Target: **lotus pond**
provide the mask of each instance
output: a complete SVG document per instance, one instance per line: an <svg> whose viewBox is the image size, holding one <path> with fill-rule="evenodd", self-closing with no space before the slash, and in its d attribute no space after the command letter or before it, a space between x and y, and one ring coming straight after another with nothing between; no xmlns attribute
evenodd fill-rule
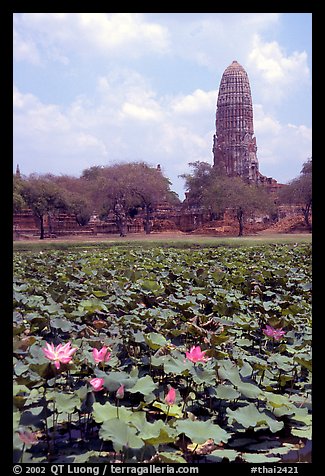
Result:
<svg viewBox="0 0 325 476"><path fill-rule="evenodd" d="M14 257L14 314L13 318L14 354L14 457L16 462L158 462L162 463L257 462L281 462L311 441L311 244L301 243L232 248L226 247L194 249L123 247L67 251L15 252Z"/></svg>

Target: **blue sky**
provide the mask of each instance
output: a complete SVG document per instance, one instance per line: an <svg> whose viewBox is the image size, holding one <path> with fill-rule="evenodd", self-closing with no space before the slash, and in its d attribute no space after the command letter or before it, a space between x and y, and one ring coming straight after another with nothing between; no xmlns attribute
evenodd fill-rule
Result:
<svg viewBox="0 0 325 476"><path fill-rule="evenodd" d="M184 199L184 182L178 175L190 172L188 163L198 160L213 163L212 149L218 89L223 72L236 59L248 72L254 108L254 128L258 148L257 153L261 173L284 183L299 175L303 163L312 155L312 13L46 13L14 13L13 20L14 83L13 87L14 169L18 163L23 174L40 173L68 174L78 176L89 166L142 160L154 166L160 163L164 174L172 181L172 188Z"/></svg>

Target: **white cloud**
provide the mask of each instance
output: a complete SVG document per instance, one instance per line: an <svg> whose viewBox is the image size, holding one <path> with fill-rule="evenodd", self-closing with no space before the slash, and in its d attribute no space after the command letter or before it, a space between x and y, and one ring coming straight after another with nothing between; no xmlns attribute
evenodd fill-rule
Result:
<svg viewBox="0 0 325 476"><path fill-rule="evenodd" d="M126 102L122 105L121 118L129 118L142 121L158 121L161 115L158 109L148 108L150 107L144 107L130 102Z"/></svg>
<svg viewBox="0 0 325 476"><path fill-rule="evenodd" d="M197 89L191 94L187 95L178 97L172 102L171 106L173 111L178 114L190 114L190 115L203 112L209 112L215 109L216 102L217 98L217 93L215 90L211 91L204 91L201 89Z"/></svg>
<svg viewBox="0 0 325 476"><path fill-rule="evenodd" d="M260 35L255 34L253 39L252 48L248 58L248 64L253 73L258 73L262 80L263 96L264 99L273 101L282 99L284 96L290 94L303 84L310 79L310 73L307 62L307 54L305 51L299 52L295 51L291 55L287 55L277 41L268 42L264 42Z"/></svg>
<svg viewBox="0 0 325 476"><path fill-rule="evenodd" d="M145 50L158 51L165 51L168 44L168 38L167 31L158 24L151 23L146 21L142 14L120 13L110 14L88 13L78 14L80 29L82 29L88 37L89 41L101 49L118 50L126 46L131 49L132 53L137 55L142 54Z"/></svg>
<svg viewBox="0 0 325 476"><path fill-rule="evenodd" d="M106 146L103 140L91 131L85 131L70 117L68 112L62 110L58 105L42 103L38 98L31 94L22 94L18 89L14 87L14 154L17 161L21 166L23 173L39 172L68 173L73 173L73 170L80 170L81 166L87 167L89 158L106 156L107 152ZM32 169L28 163L29 157L33 157L33 164Z"/></svg>
<svg viewBox="0 0 325 476"><path fill-rule="evenodd" d="M301 125L286 124L266 114L261 105L254 105L254 124L258 150L257 154L260 166L261 173L268 176L272 176L280 182L284 183L299 175L303 164L311 156L312 150L312 133L311 128Z"/></svg>
<svg viewBox="0 0 325 476"><path fill-rule="evenodd" d="M15 38L14 51L16 59L34 62L41 57L68 64L69 60L68 55L72 53L89 58L96 56L115 57L122 55L126 58L133 58L142 56L150 52L157 54L164 53L169 47L169 37L167 29L158 24L147 21L145 16L140 13L22 13L14 15L14 24Z"/></svg>
<svg viewBox="0 0 325 476"><path fill-rule="evenodd" d="M271 29L276 25L280 18L280 14L276 13L218 13L194 14L177 14L167 17L165 23L169 28L173 46L173 54L177 57L184 58L188 60L204 66L214 73L223 71L233 60L238 60L243 66L249 53L254 32L258 32L262 33ZM182 15L180 20L174 16ZM236 52L235 58L234 51Z"/></svg>
<svg viewBox="0 0 325 476"><path fill-rule="evenodd" d="M259 136L263 134L270 134L274 135L280 132L282 127L279 121L273 117L265 114L262 104L253 104L254 124L254 131L256 136Z"/></svg>

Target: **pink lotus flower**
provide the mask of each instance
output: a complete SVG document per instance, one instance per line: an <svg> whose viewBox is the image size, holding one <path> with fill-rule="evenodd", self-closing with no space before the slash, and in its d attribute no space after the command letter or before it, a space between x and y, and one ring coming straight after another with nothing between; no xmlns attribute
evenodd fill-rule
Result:
<svg viewBox="0 0 325 476"><path fill-rule="evenodd" d="M43 352L48 359L54 361L54 365L58 370L60 367L60 363L64 364L68 363L72 360L72 356L77 350L77 348L71 348L71 341L64 345L60 344L54 348L54 343L46 343L46 347L42 348Z"/></svg>
<svg viewBox="0 0 325 476"><path fill-rule="evenodd" d="M169 404L169 406L174 404L176 399L176 392L174 388L172 387L171 387L165 398L165 401L168 406Z"/></svg>
<svg viewBox="0 0 325 476"><path fill-rule="evenodd" d="M36 435L34 433L27 431L20 431L18 437L19 435L20 440L26 445L32 445L38 442Z"/></svg>
<svg viewBox="0 0 325 476"><path fill-rule="evenodd" d="M121 384L116 393L116 398L120 399L124 398L124 386L125 385Z"/></svg>
<svg viewBox="0 0 325 476"><path fill-rule="evenodd" d="M273 337L276 340L280 340L282 337L286 332L281 329L283 328L277 329L273 328L272 326L266 325L266 328L262 330L264 334L269 337Z"/></svg>
<svg viewBox="0 0 325 476"><path fill-rule="evenodd" d="M186 352L186 358L192 362L194 363L199 362L205 362L210 359L207 359L209 358L205 356L205 351L201 351L201 350L200 346L192 346L192 347L189 352Z"/></svg>
<svg viewBox="0 0 325 476"><path fill-rule="evenodd" d="M94 378L90 380L90 384L92 385L93 389L93 391L99 391L103 389L104 379L102 378Z"/></svg>
<svg viewBox="0 0 325 476"><path fill-rule="evenodd" d="M102 362L106 362L110 359L111 355L108 348L105 346L104 346L99 350L95 348L94 348L92 352L93 357L96 363Z"/></svg>

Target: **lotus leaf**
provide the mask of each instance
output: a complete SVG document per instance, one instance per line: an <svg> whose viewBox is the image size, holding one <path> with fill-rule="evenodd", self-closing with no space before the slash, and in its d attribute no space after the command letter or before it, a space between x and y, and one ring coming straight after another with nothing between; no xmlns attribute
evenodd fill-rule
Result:
<svg viewBox="0 0 325 476"><path fill-rule="evenodd" d="M132 411L122 406L118 408L108 402L103 405L96 401L93 405L93 414L94 420L98 423L102 423L105 421L115 419L117 418L117 414L119 419L127 422L131 421Z"/></svg>
<svg viewBox="0 0 325 476"><path fill-rule="evenodd" d="M229 460L230 461L234 461L239 455L239 454L236 450L228 449L217 449L219 450L215 450L210 453L209 458L212 457L214 458L210 460L220 462L225 458Z"/></svg>
<svg viewBox="0 0 325 476"><path fill-rule="evenodd" d="M103 440L107 441L111 441L114 447L115 451L121 451L125 448L133 448L137 449L143 447L144 443L142 439L137 435L138 433L137 429L132 426L124 421L117 419L111 419L107 421L104 421L100 429L99 435Z"/></svg>
<svg viewBox="0 0 325 476"><path fill-rule="evenodd" d="M224 430L218 425L212 423L209 421L200 421L182 420L178 420L176 427L178 434L184 433L194 443L201 444L209 439L213 439L216 444L223 442L227 442L231 435Z"/></svg>
<svg viewBox="0 0 325 476"><path fill-rule="evenodd" d="M187 463L187 461L182 457L180 452L159 452L158 455L161 462L166 463L176 463L174 464L181 463Z"/></svg>
<svg viewBox="0 0 325 476"><path fill-rule="evenodd" d="M283 428L284 424L282 421L277 420L271 416L264 412L260 412L253 403L241 407L234 411L228 408L227 407L227 412L230 420L234 420L241 424L245 428L257 428L263 426L264 423L269 427L272 433L279 431Z"/></svg>

